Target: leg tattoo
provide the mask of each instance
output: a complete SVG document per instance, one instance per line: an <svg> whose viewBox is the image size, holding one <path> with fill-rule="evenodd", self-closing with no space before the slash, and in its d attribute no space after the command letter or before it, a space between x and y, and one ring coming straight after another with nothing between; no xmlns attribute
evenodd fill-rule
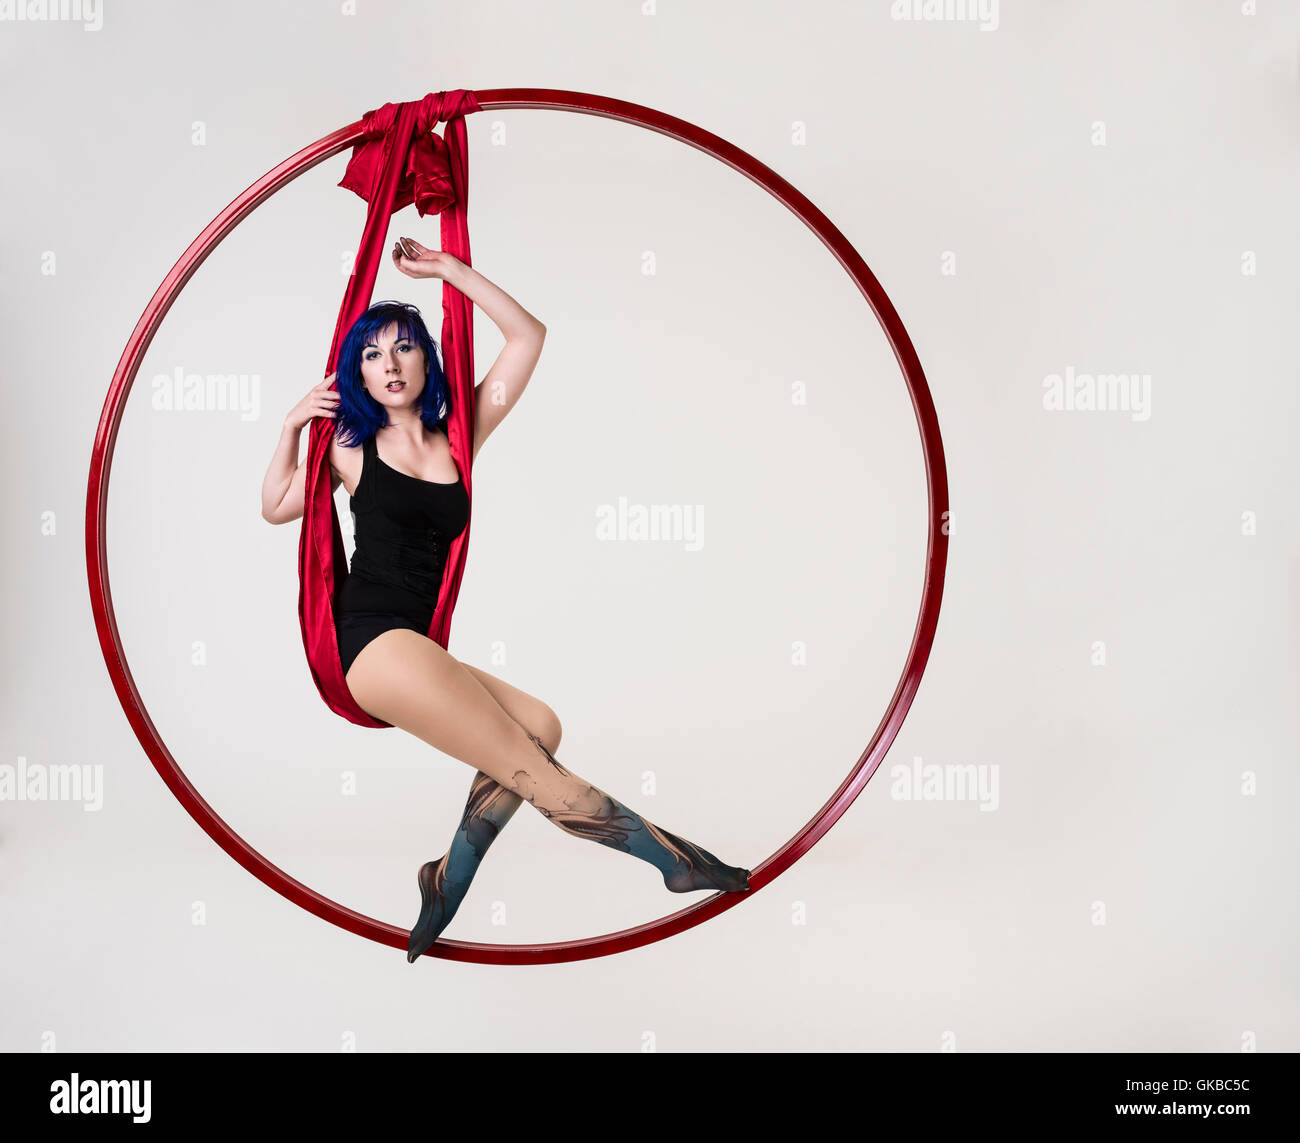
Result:
<svg viewBox="0 0 1300 1143"><path fill-rule="evenodd" d="M436 861L426 863L419 872L418 878L421 892L421 910L408 947L408 962L412 962L433 944L455 915L488 849L522 802L522 796L506 789L480 771L475 776L460 824L447 853Z"/></svg>
<svg viewBox="0 0 1300 1143"><path fill-rule="evenodd" d="M531 732L528 736L547 760L549 773L516 772L514 788L551 822L572 835L594 841L644 860L659 870L669 891L677 892L709 889L727 892L749 890L749 870L726 865L709 852L649 822L617 800L568 771ZM539 793L551 806L538 804Z"/></svg>
<svg viewBox="0 0 1300 1143"><path fill-rule="evenodd" d="M512 789L507 789L482 772L476 774L458 831L448 852L440 859L420 868L421 911L408 945L408 962L413 962L431 946L455 915L487 851L524 799L563 831L634 856L658 868L669 891L748 891L750 870L726 865L711 853L651 823L609 795L565 769L535 734L525 731L547 763L514 773Z"/></svg>

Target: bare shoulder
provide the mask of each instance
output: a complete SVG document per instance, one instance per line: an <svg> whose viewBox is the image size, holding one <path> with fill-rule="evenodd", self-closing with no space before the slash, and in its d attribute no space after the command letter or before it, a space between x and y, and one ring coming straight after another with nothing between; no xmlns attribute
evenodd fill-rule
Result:
<svg viewBox="0 0 1300 1143"><path fill-rule="evenodd" d="M331 489L336 490L342 483L349 496L354 493L360 478L362 467L362 449L358 446L346 446L341 444L336 433L331 435L328 458L331 469Z"/></svg>

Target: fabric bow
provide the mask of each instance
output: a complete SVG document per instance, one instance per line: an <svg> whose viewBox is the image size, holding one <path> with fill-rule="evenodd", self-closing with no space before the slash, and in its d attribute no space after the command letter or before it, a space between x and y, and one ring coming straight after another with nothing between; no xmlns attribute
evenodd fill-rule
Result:
<svg viewBox="0 0 1300 1143"><path fill-rule="evenodd" d="M456 200L446 142L432 128L436 123L477 110L478 106L471 91L429 93L419 103L414 138L411 142L393 201L393 213L414 203L420 216L440 213ZM399 104L387 103L378 109L366 112L363 118L364 139L355 145L343 178L338 185L355 193L370 203L383 168L386 148L399 141L389 139L395 128Z"/></svg>

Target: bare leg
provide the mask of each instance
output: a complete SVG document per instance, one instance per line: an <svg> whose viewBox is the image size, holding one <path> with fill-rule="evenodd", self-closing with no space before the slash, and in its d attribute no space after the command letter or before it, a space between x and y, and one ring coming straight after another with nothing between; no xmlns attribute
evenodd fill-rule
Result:
<svg viewBox="0 0 1300 1143"><path fill-rule="evenodd" d="M412 931L407 953L409 961L433 944L458 911L488 850L524 799L479 771L474 776L463 815L446 854L420 868L421 910ZM486 689L511 718L532 732L552 753L558 748L562 732L558 717L546 703L475 666L462 664Z"/></svg>
<svg viewBox="0 0 1300 1143"><path fill-rule="evenodd" d="M435 748L470 765L508 791L518 795L566 832L636 856L659 869L666 887L675 892L698 890L747 891L749 870L725 865L710 853L644 819L617 800L566 769L538 739L512 718L470 671L436 643L415 632L400 629L383 633L365 647L348 673L348 684L358 704L373 716L408 731Z"/></svg>
<svg viewBox="0 0 1300 1143"><path fill-rule="evenodd" d="M479 770L473 780L463 816L451 847L444 859L446 876L455 882L467 884L472 879L488 848L511 818L523 799L520 795L505 789ZM546 703L475 666L462 664L488 691L509 716L531 733L553 753L558 749L562 732L558 717Z"/></svg>

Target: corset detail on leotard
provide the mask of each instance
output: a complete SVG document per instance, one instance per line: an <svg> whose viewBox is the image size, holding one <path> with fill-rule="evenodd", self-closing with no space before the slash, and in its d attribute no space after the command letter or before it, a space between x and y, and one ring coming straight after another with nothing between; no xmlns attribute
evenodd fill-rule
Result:
<svg viewBox="0 0 1300 1143"><path fill-rule="evenodd" d="M435 606L441 583L441 577L445 567L447 549L434 532L417 542L408 542L375 536L377 529L372 526L366 529L367 535L360 539L352 560L350 574L372 582L406 590L426 598ZM358 535L363 525L357 520Z"/></svg>

